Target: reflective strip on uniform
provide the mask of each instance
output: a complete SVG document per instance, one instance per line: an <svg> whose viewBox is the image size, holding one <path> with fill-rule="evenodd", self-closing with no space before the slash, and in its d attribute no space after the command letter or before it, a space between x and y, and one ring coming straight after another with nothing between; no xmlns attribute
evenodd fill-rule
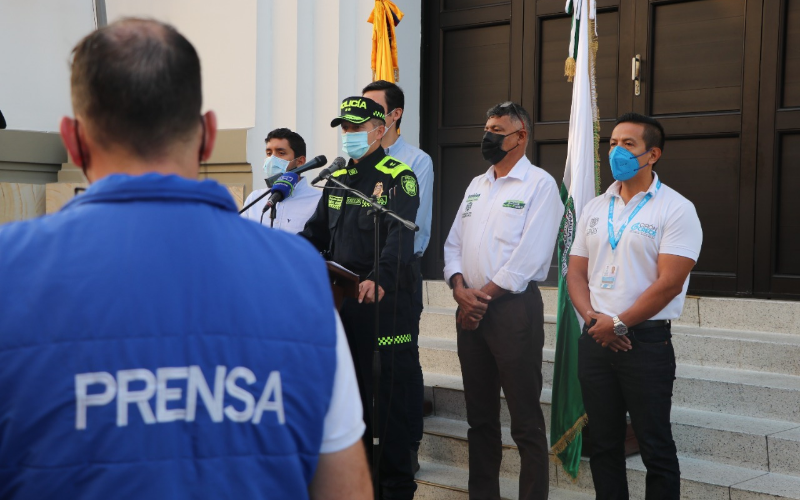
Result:
<svg viewBox="0 0 800 500"><path fill-rule="evenodd" d="M388 336L390 337L382 337L378 338L378 342L379 346L386 346L394 344L396 345L398 344L411 343L411 334L405 334L403 335L399 335L394 337Z"/></svg>
<svg viewBox="0 0 800 500"><path fill-rule="evenodd" d="M412 170L409 166L401 162L396 159L386 155L382 161L377 164L375 168L381 172L392 176L392 178L396 178L397 175L406 170Z"/></svg>

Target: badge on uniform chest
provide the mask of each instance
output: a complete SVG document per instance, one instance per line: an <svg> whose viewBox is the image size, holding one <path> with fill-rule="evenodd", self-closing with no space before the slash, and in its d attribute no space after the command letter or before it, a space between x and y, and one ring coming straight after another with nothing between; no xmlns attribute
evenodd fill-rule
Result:
<svg viewBox="0 0 800 500"><path fill-rule="evenodd" d="M606 289L613 289L615 288L618 266L613 264L609 265L606 265L601 279L601 288Z"/></svg>

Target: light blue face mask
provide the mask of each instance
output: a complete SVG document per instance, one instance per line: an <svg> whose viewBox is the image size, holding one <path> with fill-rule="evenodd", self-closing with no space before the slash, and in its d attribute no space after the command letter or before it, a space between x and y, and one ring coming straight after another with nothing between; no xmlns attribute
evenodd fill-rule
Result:
<svg viewBox="0 0 800 500"><path fill-rule="evenodd" d="M286 172L290 161L273 155L266 158L263 165L263 169L265 174L269 177L276 175L282 174Z"/></svg>
<svg viewBox="0 0 800 500"><path fill-rule="evenodd" d="M635 176L637 171L645 167L639 165L638 158L650 152L650 149L639 155L635 155L628 150L621 146L616 146L609 155L609 161L614 179L621 181L626 181Z"/></svg>
<svg viewBox="0 0 800 500"><path fill-rule="evenodd" d="M351 158L357 160L363 157L375 141L372 143L368 143L368 134L379 127L376 127L369 131L351 132L343 134L342 139L342 151Z"/></svg>

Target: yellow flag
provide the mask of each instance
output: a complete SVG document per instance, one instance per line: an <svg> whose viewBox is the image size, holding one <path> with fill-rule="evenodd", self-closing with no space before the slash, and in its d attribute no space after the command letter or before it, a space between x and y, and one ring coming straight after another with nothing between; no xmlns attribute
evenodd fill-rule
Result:
<svg viewBox="0 0 800 500"><path fill-rule="evenodd" d="M371 65L373 73L373 81L384 80L391 82L399 82L399 68L397 58L397 47L395 33L395 28L405 14L390 0L376 0L374 8L367 22L374 24L373 25Z"/></svg>

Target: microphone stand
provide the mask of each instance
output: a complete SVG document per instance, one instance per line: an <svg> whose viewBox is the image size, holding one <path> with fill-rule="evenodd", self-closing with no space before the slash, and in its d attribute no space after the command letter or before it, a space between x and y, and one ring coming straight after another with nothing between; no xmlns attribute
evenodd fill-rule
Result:
<svg viewBox="0 0 800 500"><path fill-rule="evenodd" d="M379 417L379 402L381 366L381 361L378 341L380 328L379 315L379 270L380 252L379 233L380 227L379 223L381 214L385 214L393 218L411 231L418 231L419 227L415 223L402 218L393 211L388 209L372 198L367 196L359 191L344 184L329 174L322 178L333 183L339 188L356 196L369 203L371 207L367 214L373 216L375 237L374 242L374 280L375 284L374 293L375 314L374 319L374 346L372 362L373 399L372 412L372 438L373 444L372 467L374 498L379 499L379 454L380 448Z"/></svg>
<svg viewBox="0 0 800 500"><path fill-rule="evenodd" d="M279 203L274 203L270 208L270 228L273 228L274 224L274 221L276 217L276 212L277 204Z"/></svg>
<svg viewBox="0 0 800 500"><path fill-rule="evenodd" d="M258 197L249 204L241 209L238 213L241 214L245 212L259 201L271 193L272 189L270 188L264 193Z"/></svg>

